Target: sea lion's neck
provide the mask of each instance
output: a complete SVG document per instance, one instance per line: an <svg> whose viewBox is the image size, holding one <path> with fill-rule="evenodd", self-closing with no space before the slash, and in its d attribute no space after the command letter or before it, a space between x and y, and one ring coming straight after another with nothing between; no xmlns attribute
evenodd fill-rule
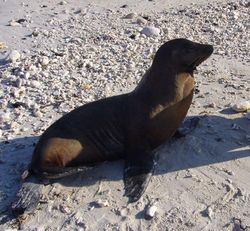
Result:
<svg viewBox="0 0 250 231"><path fill-rule="evenodd" d="M170 70L162 71L161 69L155 70L151 67L146 73L135 89L133 93L141 100L151 107L154 107L158 105L166 105L177 101L183 96L179 93L184 91L182 89L184 84L181 83L185 80L183 78L179 78L175 77L180 74Z"/></svg>

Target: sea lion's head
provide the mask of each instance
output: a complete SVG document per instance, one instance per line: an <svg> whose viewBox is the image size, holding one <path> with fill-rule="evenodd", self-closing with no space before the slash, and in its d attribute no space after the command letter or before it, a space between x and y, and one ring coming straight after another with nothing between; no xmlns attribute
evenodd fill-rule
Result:
<svg viewBox="0 0 250 231"><path fill-rule="evenodd" d="M154 59L153 64L157 66L157 68L172 70L176 73L188 72L192 75L197 66L201 64L204 61L211 55L213 51L213 47L212 45L196 43L186 39L177 39L171 40L162 45L157 52Z"/></svg>

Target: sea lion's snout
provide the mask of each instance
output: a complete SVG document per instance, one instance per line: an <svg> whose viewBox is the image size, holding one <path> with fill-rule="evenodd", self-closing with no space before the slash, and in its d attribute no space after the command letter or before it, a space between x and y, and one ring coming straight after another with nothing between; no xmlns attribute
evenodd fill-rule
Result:
<svg viewBox="0 0 250 231"><path fill-rule="evenodd" d="M213 52L213 46L211 45L195 43L193 43L194 45L194 47L190 53L191 54L187 54L187 61L189 61L188 68L186 69L190 72L197 69L195 68L198 66L208 58Z"/></svg>
<svg viewBox="0 0 250 231"><path fill-rule="evenodd" d="M214 50L212 45L204 45L204 53L206 53L208 57L212 54Z"/></svg>
<svg viewBox="0 0 250 231"><path fill-rule="evenodd" d="M177 73L188 72L193 75L193 72L196 68L199 65L209 57L213 52L213 45L204 44L193 42L187 39L180 38L178 39L170 40L161 46L157 52L155 56L153 64L153 68L156 67L159 69L163 69L164 67L168 67L168 71L171 70Z"/></svg>
<svg viewBox="0 0 250 231"><path fill-rule="evenodd" d="M200 50L198 56L203 56L204 60L202 62L210 56L213 52L213 46L211 45L205 44L201 44Z"/></svg>

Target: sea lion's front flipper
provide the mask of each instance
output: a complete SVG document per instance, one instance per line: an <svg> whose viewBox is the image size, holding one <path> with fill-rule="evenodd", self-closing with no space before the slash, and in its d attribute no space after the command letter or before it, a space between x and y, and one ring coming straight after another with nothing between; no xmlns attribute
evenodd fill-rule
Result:
<svg viewBox="0 0 250 231"><path fill-rule="evenodd" d="M196 128L199 123L200 119L200 117L196 116L198 117L194 117L186 118L179 128L178 128L173 137L176 138L180 138L184 137L190 133Z"/></svg>
<svg viewBox="0 0 250 231"><path fill-rule="evenodd" d="M129 197L129 203L131 203L137 201L142 195L146 189L147 186L152 175L155 163L154 158L154 154L151 152L144 151L137 152L133 151L128 154L126 158L124 174L125 194L125 196Z"/></svg>
<svg viewBox="0 0 250 231"><path fill-rule="evenodd" d="M38 205L41 198L42 192L42 187L43 185L36 182L34 181L36 180L29 180L29 182L25 182L23 183L21 188L18 192L15 200L12 204L11 209L12 209L12 213L16 216L32 213L36 208Z"/></svg>

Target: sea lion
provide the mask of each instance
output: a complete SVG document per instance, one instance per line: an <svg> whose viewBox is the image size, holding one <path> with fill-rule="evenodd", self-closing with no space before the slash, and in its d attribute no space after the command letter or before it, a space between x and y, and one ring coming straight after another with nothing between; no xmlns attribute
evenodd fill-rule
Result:
<svg viewBox="0 0 250 231"><path fill-rule="evenodd" d="M143 193L148 183L155 164L155 148L167 141L174 135L187 113L192 101L194 89L194 82L193 73L196 67L209 57L213 51L213 46L193 42L186 39L174 39L163 44L156 53L152 64L138 85L132 92L99 100L79 107L65 115L49 127L42 135L35 148L30 166L29 172L44 178L56 178L86 170L97 163L108 160L125 159L124 179L125 187L125 195L129 197L129 202L137 201ZM23 211L28 208L27 203L19 199L11 208L15 211Z"/></svg>

